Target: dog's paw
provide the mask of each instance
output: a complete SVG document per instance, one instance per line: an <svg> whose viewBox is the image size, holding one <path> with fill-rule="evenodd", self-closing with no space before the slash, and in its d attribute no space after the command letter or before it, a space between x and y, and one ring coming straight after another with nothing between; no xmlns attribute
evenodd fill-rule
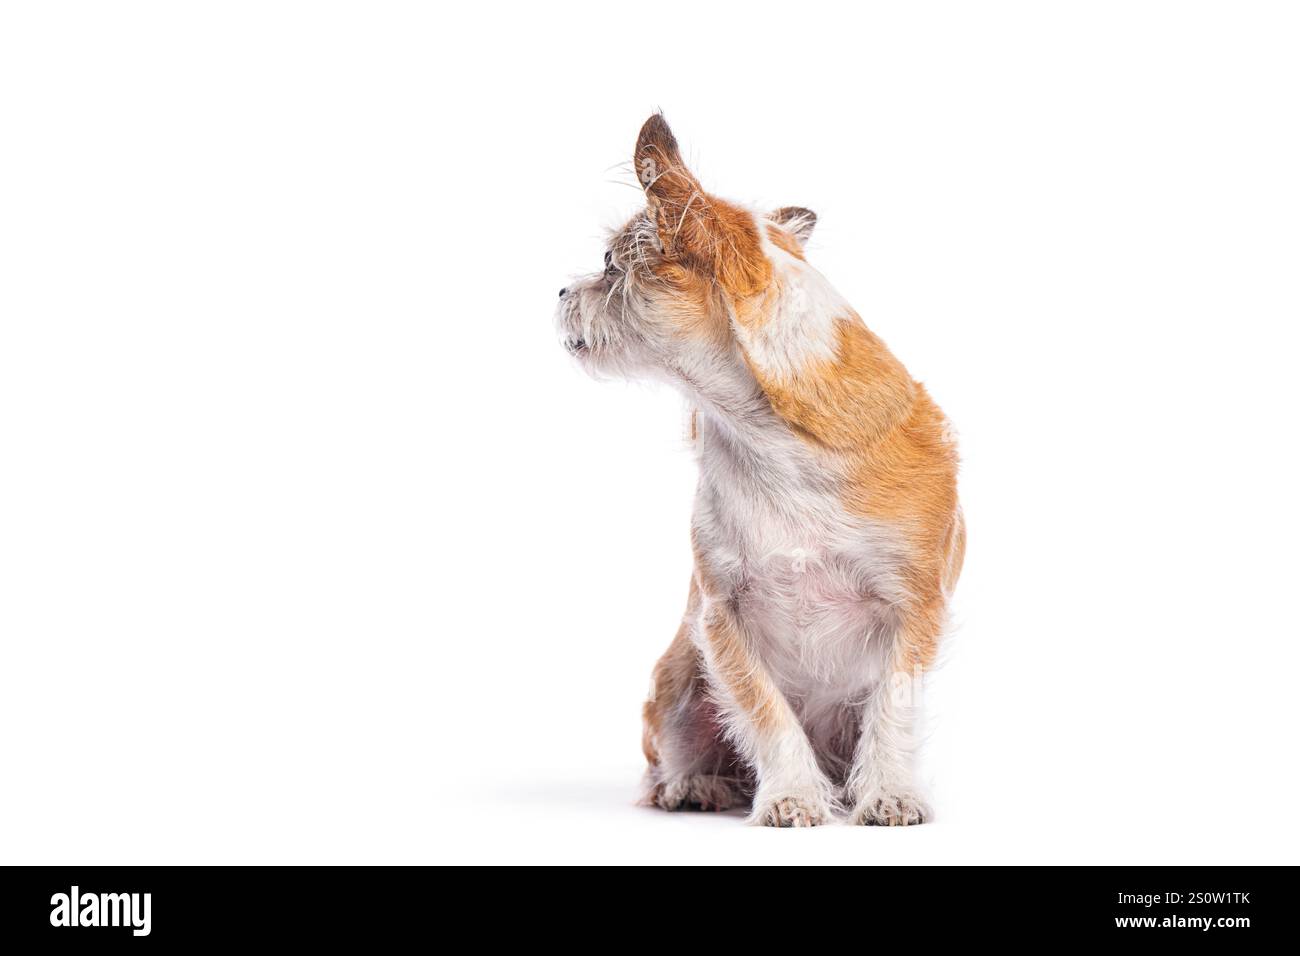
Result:
<svg viewBox="0 0 1300 956"><path fill-rule="evenodd" d="M786 797L770 801L756 808L749 822L756 825L784 828L819 826L831 822L832 816L830 808L822 801L801 797Z"/></svg>
<svg viewBox="0 0 1300 956"><path fill-rule="evenodd" d="M852 816L852 822L858 825L875 826L903 826L918 825L932 819L933 811L924 798L913 792L904 791L896 793L878 792L868 795L859 802Z"/></svg>
<svg viewBox="0 0 1300 956"><path fill-rule="evenodd" d="M685 810L722 811L747 803L739 781L733 778L707 774L686 774L656 781L650 784L642 802L668 811Z"/></svg>

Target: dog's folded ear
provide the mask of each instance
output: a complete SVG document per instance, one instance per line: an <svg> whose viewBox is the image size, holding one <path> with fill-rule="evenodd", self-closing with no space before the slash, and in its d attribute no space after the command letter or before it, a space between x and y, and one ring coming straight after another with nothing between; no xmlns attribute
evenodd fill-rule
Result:
<svg viewBox="0 0 1300 956"><path fill-rule="evenodd" d="M787 206L778 209L769 214L769 218L774 222L780 225L796 239L801 247L805 246L812 233L817 222L817 216L813 211L803 207Z"/></svg>
<svg viewBox="0 0 1300 956"><path fill-rule="evenodd" d="M656 226L664 255L705 273L734 295L749 295L763 288L770 278L770 266L763 252L752 215L707 193L682 160L677 142L662 114L656 113L643 124L634 151L634 167L647 199L648 208Z"/></svg>

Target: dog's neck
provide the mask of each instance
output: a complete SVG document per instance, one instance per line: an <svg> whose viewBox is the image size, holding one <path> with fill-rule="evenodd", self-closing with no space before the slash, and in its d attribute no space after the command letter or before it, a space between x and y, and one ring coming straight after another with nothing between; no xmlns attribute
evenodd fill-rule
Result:
<svg viewBox="0 0 1300 956"><path fill-rule="evenodd" d="M758 445L769 439L772 430L784 428L739 348L730 342L726 347L708 350L674 361L668 371L671 381L684 394L691 406L731 436L731 440L744 445Z"/></svg>

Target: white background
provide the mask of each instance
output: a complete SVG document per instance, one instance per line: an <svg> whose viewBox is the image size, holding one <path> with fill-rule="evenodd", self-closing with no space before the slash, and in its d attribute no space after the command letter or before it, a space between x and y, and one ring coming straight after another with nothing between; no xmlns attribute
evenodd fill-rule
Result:
<svg viewBox="0 0 1300 956"><path fill-rule="evenodd" d="M0 25L0 863L463 862L524 861L1298 863L1295 368L1300 302L1300 34L1293 6L1261 3L675 4L427 5L423 4L8 4ZM933 676L927 772L941 817L924 828L762 831L733 815L667 814L636 807L640 701L685 603L693 469L673 393L587 381L557 347L550 315L569 275L600 268L603 229L633 212L640 198L625 164L641 121L662 106L707 188L745 202L810 205L822 217L809 254L949 413L961 435L970 547L944 666Z"/></svg>

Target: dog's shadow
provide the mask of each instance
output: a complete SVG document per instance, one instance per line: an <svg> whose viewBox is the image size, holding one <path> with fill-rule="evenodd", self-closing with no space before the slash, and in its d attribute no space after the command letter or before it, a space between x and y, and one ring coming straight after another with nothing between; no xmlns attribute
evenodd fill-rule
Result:
<svg viewBox="0 0 1300 956"><path fill-rule="evenodd" d="M546 808L554 810L582 813L627 811L677 820L690 819L743 819L748 816L749 806L743 806L721 811L707 811L695 809L668 811L646 804L640 800L639 783L622 784L578 778L571 779L558 778L544 781L534 781L495 793L496 799L503 804L524 805L534 809Z"/></svg>

